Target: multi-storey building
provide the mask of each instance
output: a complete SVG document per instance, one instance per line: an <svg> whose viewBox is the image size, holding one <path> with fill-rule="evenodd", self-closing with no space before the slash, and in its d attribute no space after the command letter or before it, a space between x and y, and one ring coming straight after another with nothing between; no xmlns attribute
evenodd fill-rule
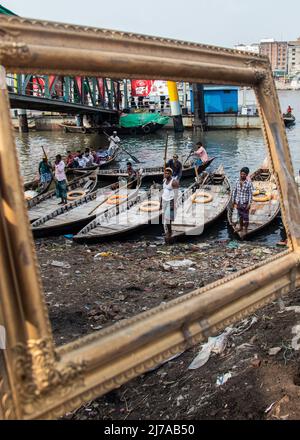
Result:
<svg viewBox="0 0 300 440"><path fill-rule="evenodd" d="M281 72L285 74L288 72L288 41L275 41L272 39L267 40L261 40L260 45L260 54L268 57L270 61L272 69L274 73Z"/></svg>
<svg viewBox="0 0 300 440"><path fill-rule="evenodd" d="M298 74L300 74L300 38L299 38L295 41L290 41L288 45L288 72L290 76L294 76Z"/></svg>

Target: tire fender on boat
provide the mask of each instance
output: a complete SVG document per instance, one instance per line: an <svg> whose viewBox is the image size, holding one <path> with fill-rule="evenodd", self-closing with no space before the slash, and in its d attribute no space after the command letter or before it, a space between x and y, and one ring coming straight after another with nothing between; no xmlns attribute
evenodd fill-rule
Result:
<svg viewBox="0 0 300 440"><path fill-rule="evenodd" d="M271 194L267 194L260 196L258 195L253 197L253 201L258 202L267 202L271 200L272 198Z"/></svg>
<svg viewBox="0 0 300 440"><path fill-rule="evenodd" d="M147 125L142 127L143 131L145 134L149 134L151 130L151 128Z"/></svg>
<svg viewBox="0 0 300 440"><path fill-rule="evenodd" d="M152 212L159 211L160 207L160 202L156 201L152 201L148 200L150 201L145 201L141 204L140 209L140 211L147 212Z"/></svg>
<svg viewBox="0 0 300 440"><path fill-rule="evenodd" d="M112 205L119 204L121 199L124 200L125 200L129 197L125 195L113 195L107 199L106 203L110 205Z"/></svg>
<svg viewBox="0 0 300 440"><path fill-rule="evenodd" d="M77 200L85 196L86 195L86 191L80 190L73 190L75 191L70 191L67 195L67 200L68 200L72 201Z"/></svg>
<svg viewBox="0 0 300 440"><path fill-rule="evenodd" d="M213 200L213 197L209 194L205 192L201 191L196 193L191 196L192 203L198 203L202 204L209 203Z"/></svg>

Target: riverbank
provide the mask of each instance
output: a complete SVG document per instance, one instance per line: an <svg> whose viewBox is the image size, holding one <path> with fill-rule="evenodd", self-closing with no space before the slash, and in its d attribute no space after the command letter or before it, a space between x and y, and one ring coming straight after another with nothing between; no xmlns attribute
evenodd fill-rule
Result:
<svg viewBox="0 0 300 440"><path fill-rule="evenodd" d="M213 354L205 365L195 370L188 370L188 367L199 351L199 346L194 347L177 358L100 398L65 416L70 419L103 419L108 420L153 419L162 420L175 419L231 419L300 418L300 413L296 403L300 395L300 389L293 381L297 376L297 365L300 356L292 347L292 329L300 319L294 311L285 307L300 304L300 293L296 292L282 301L274 303L258 312L246 321L235 326L236 331L229 335L223 352L219 355ZM279 252L279 248L250 243L241 243L227 240L207 241L166 246L159 238L148 241L144 240L87 246L80 246L64 238L36 240L36 245L44 288L55 340L58 346L159 305L246 267L256 264ZM227 379L226 383L220 387L216 383ZM270 354L270 348L276 348L276 354ZM266 411L272 403L272 408Z"/></svg>

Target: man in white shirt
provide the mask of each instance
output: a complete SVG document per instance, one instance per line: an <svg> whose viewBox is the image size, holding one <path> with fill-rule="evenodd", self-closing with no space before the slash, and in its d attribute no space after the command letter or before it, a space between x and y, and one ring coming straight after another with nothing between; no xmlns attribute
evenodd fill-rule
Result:
<svg viewBox="0 0 300 440"><path fill-rule="evenodd" d="M167 242L170 239L172 234L172 228L171 224L175 217L175 199L177 198L177 194L179 186L179 181L175 178L172 177L173 171L171 168L165 168L165 177L163 183L162 204L163 218L163 222L165 230L165 238Z"/></svg>
<svg viewBox="0 0 300 440"><path fill-rule="evenodd" d="M117 133L118 132L114 131L112 136L109 137L110 143L107 153L109 157L113 157L113 156L115 152L118 147L119 142L120 144L120 139L117 135Z"/></svg>
<svg viewBox="0 0 300 440"><path fill-rule="evenodd" d="M84 157L86 161L85 167L92 167L94 164L95 166L94 162L94 158L92 154L91 153L89 148L86 148L85 151Z"/></svg>
<svg viewBox="0 0 300 440"><path fill-rule="evenodd" d="M58 204L67 204L67 181L65 171L65 164L63 160L62 159L61 155L57 155L56 158L54 166L55 173L56 193L57 198L61 198L61 202Z"/></svg>
<svg viewBox="0 0 300 440"><path fill-rule="evenodd" d="M77 162L78 166L78 168L86 168L87 164L89 160L89 159L82 155L84 154L81 153L73 160Z"/></svg>

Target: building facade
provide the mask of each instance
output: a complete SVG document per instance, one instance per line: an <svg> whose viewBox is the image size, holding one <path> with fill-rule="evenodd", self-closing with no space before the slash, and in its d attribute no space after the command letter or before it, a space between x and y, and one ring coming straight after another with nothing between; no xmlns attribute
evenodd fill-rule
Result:
<svg viewBox="0 0 300 440"><path fill-rule="evenodd" d="M262 40L260 43L260 54L268 57L271 64L272 70L276 75L276 73L287 74L288 72L288 41L276 41L272 40Z"/></svg>
<svg viewBox="0 0 300 440"><path fill-rule="evenodd" d="M299 38L295 41L293 41L289 42L288 49L288 72L290 76L294 76L300 74L300 38Z"/></svg>

